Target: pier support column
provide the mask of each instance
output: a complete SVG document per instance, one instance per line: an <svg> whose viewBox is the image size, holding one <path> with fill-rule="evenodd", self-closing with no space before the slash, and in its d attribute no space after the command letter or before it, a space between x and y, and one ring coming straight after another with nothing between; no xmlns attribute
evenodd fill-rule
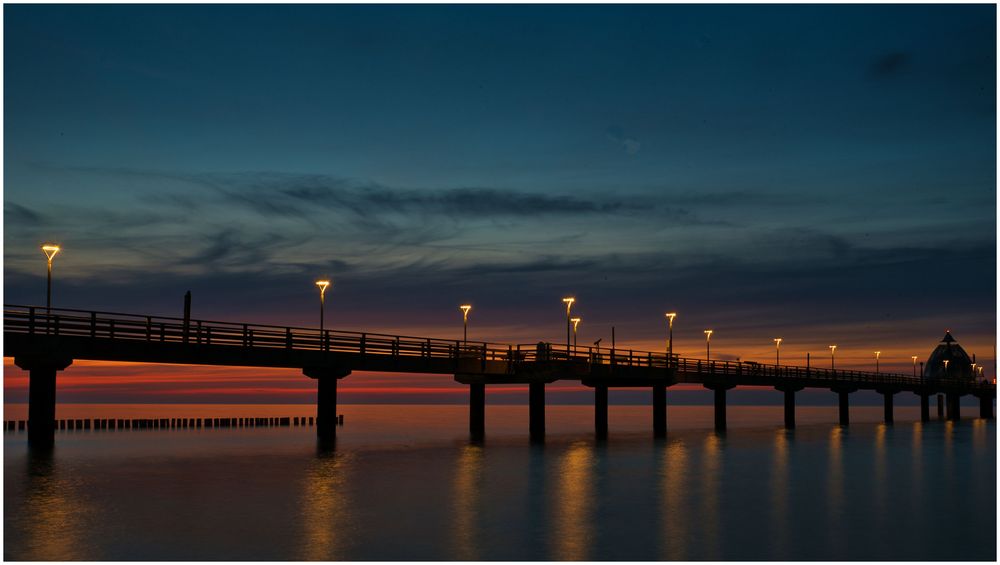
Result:
<svg viewBox="0 0 1000 565"><path fill-rule="evenodd" d="M652 386L653 402L653 423L654 437L660 438L666 437L667 427L667 412L666 385L660 384Z"/></svg>
<svg viewBox="0 0 1000 565"><path fill-rule="evenodd" d="M989 395L984 394L979 396L980 408L980 412L979 417L985 419L993 419L993 398Z"/></svg>
<svg viewBox="0 0 1000 565"><path fill-rule="evenodd" d="M595 395L594 413L595 421L595 434L598 439L606 439L608 435L608 387L599 385L594 387Z"/></svg>
<svg viewBox="0 0 1000 565"><path fill-rule="evenodd" d="M469 425L470 439L478 441L484 439L485 433L485 383L474 383L469 385L470 396L469 403L470 410L469 421Z"/></svg>
<svg viewBox="0 0 1000 565"><path fill-rule="evenodd" d="M795 429L795 393L802 389L801 387L785 383L775 386L776 390L781 391L784 396L784 424L787 429Z"/></svg>
<svg viewBox="0 0 1000 565"><path fill-rule="evenodd" d="M939 420L943 420L945 417L944 394L936 394L937 402L937 416Z"/></svg>
<svg viewBox="0 0 1000 565"><path fill-rule="evenodd" d="M839 424L842 426L848 426L850 421L849 408L849 394L857 389L845 389L839 388L831 390L838 394L838 398Z"/></svg>
<svg viewBox="0 0 1000 565"><path fill-rule="evenodd" d="M956 421L960 420L960 395L953 393L949 393L946 395L947 415L948 420Z"/></svg>
<svg viewBox="0 0 1000 565"><path fill-rule="evenodd" d="M883 421L887 424L893 424L894 422L893 397L896 391L890 390L880 390L879 393L883 395L884 407L884 416Z"/></svg>
<svg viewBox="0 0 1000 565"><path fill-rule="evenodd" d="M919 393L920 399L920 413L922 422L926 422L930 421L929 397L929 393Z"/></svg>
<svg viewBox="0 0 1000 565"><path fill-rule="evenodd" d="M784 417L785 427L792 430L795 426L795 391L791 390L786 390L783 392L784 396Z"/></svg>
<svg viewBox="0 0 1000 565"><path fill-rule="evenodd" d="M339 380L349 375L351 370L331 367L305 367L302 371L307 377L317 380L317 413L316 426L318 438L322 440L332 440L336 438L337 418L337 385Z"/></svg>
<svg viewBox="0 0 1000 565"><path fill-rule="evenodd" d="M540 441L544 439L545 431L545 398L544 383L538 382L533 382L529 384L529 433L532 441Z"/></svg>
<svg viewBox="0 0 1000 565"><path fill-rule="evenodd" d="M715 430L718 432L724 432L727 426L726 415L726 391L735 385L730 385L714 383L707 383L702 386L714 392L714 418Z"/></svg>
<svg viewBox="0 0 1000 565"><path fill-rule="evenodd" d="M726 389L722 388L718 388L714 390L715 417L714 422L716 431L725 431L727 426L726 409Z"/></svg>
<svg viewBox="0 0 1000 565"><path fill-rule="evenodd" d="M72 363L71 359L54 356L27 356L15 358L15 364L22 369L29 371L28 444L34 448L48 448L54 444L54 434L56 427L55 413L56 405L56 373L66 368Z"/></svg>

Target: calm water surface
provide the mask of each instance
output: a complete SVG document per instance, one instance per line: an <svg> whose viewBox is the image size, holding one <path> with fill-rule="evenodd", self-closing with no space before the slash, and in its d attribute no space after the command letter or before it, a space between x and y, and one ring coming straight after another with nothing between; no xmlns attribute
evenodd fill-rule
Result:
<svg viewBox="0 0 1000 565"><path fill-rule="evenodd" d="M490 406L487 412L487 443L473 446L466 441L467 409L461 406L343 406L346 421L334 450L318 449L312 428L57 432L57 447L49 456L29 453L23 433L4 434L4 558L10 560L236 559L241 560L508 560L813 559L996 560L996 423L977 419L919 424L912 409L898 408L895 426L877 424L881 408L852 408L851 428L835 426L836 408L799 408L797 430L782 430L780 408L730 408L730 432L720 436L711 431L711 409L670 406L669 438L653 441L648 407L611 407L611 439L593 441L591 407L548 407L549 435L544 445L528 444L526 407ZM65 406L58 417L306 416L309 406ZM19 408L6 406L8 419Z"/></svg>

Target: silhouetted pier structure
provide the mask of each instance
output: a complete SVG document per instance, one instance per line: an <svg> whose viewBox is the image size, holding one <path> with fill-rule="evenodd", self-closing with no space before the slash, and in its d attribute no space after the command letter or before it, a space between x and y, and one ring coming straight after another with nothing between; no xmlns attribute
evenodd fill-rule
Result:
<svg viewBox="0 0 1000 565"><path fill-rule="evenodd" d="M907 391L921 396L921 420L930 420L929 397L945 394L948 419L959 419L959 397L973 394L980 399L980 417L992 418L996 386L990 382L961 380L926 380L911 375L683 358L664 353L595 347L574 348L546 343L517 345L282 326L250 324L14 305L4 305L5 356L13 356L16 365L29 372L29 442L41 445L53 443L55 427L56 375L77 359L152 363L294 368L317 381L317 435L328 440L336 435L337 382L354 371L448 374L470 388L470 435L477 440L485 435L485 392L487 385L527 384L529 401L529 431L532 439L541 439L545 432L545 385L560 380L578 381L595 390L595 432L602 437L608 433L608 390L614 387L651 389L654 436L667 434L667 387L682 383L700 384L714 393L716 430L726 429L726 391L737 386L770 386L784 394L785 426L795 426L795 393L806 388L825 388L838 394L841 425L849 424L849 394L859 390L875 390L884 396L885 422L893 421L893 395Z"/></svg>

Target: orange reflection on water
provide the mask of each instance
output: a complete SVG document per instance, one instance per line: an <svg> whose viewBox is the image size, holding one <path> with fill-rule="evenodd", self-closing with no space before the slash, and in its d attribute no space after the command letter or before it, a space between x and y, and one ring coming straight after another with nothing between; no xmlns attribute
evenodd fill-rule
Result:
<svg viewBox="0 0 1000 565"><path fill-rule="evenodd" d="M84 560L85 539L83 535L85 527L93 518L72 478L64 476L55 465L50 454L34 454L29 457L28 485L23 516L14 518L33 522L31 527L26 529L30 559L44 561Z"/></svg>
<svg viewBox="0 0 1000 565"><path fill-rule="evenodd" d="M830 430L828 445L828 477L827 484L828 524L833 525L841 524L843 516L844 480L843 443L847 430L842 426L833 426ZM834 527L828 528L830 539L830 546L834 547L843 543L840 531Z"/></svg>
<svg viewBox="0 0 1000 565"><path fill-rule="evenodd" d="M572 444L562 457L558 467L558 483L555 493L554 505L556 534L554 540L553 560L568 561L579 561L588 560L592 542L593 528L593 504L594 460L593 447L585 442L579 441Z"/></svg>
<svg viewBox="0 0 1000 565"><path fill-rule="evenodd" d="M775 432L773 462L770 475L771 507L772 542L774 547L774 555L786 555L788 522L788 493L790 486L788 468L788 449L789 437L793 432L786 429L780 429Z"/></svg>
<svg viewBox="0 0 1000 565"><path fill-rule="evenodd" d="M478 544L479 514L481 506L481 490L483 478L483 447L478 445L466 445L461 450L456 460L457 464L453 481L454 494L453 505L453 529L454 559L462 561L480 561Z"/></svg>
<svg viewBox="0 0 1000 565"><path fill-rule="evenodd" d="M300 559L307 560L343 560L347 541L352 533L348 531L351 514L351 503L346 491L352 455L336 452L320 454L311 461L303 482L301 509L303 538L300 545L302 553Z"/></svg>
<svg viewBox="0 0 1000 565"><path fill-rule="evenodd" d="M660 451L662 460L660 467L661 477L662 503L660 507L661 537L661 555L664 560L684 560L686 553L686 531L685 524L687 507L685 501L687 493L687 477L688 453L683 441L673 440Z"/></svg>
<svg viewBox="0 0 1000 565"><path fill-rule="evenodd" d="M719 511L719 496L723 439L717 432L706 436L703 453L702 470L702 483L700 491L702 506L702 520L705 530L705 548L707 559L712 560L718 560L718 549L719 535L718 526L720 518Z"/></svg>

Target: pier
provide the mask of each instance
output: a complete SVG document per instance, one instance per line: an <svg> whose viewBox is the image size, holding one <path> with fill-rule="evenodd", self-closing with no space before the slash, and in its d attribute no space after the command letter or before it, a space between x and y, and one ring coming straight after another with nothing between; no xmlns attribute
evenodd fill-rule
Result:
<svg viewBox="0 0 1000 565"><path fill-rule="evenodd" d="M807 388L828 390L838 395L840 424L849 426L849 394L861 390L875 390L884 396L884 422L893 423L893 395L906 392L920 396L922 419L929 418L929 398L934 395L945 400L947 419L959 419L959 399L966 394L980 398L980 417L992 418L996 384L959 379L926 380L912 375L685 358L667 353L610 348L565 346L542 342L531 344L507 344L177 318L14 305L4 305L5 356L13 356L15 365L29 372L28 440L32 445L52 445L58 423L55 417L57 374L70 368L74 360L290 368L317 382L316 429L320 439L334 439L337 433L337 383L357 371L443 374L469 387L469 432L472 439L482 439L486 434L485 407L487 385L522 384L528 387L529 437L540 442L545 436L545 385L558 381L575 381L594 389L595 435L608 436L608 391L612 388L644 388L650 391L653 435L666 436L668 388L677 384L698 384L713 392L716 430L726 430L726 391L738 386L765 386L784 396L784 426L795 427L795 393Z"/></svg>

